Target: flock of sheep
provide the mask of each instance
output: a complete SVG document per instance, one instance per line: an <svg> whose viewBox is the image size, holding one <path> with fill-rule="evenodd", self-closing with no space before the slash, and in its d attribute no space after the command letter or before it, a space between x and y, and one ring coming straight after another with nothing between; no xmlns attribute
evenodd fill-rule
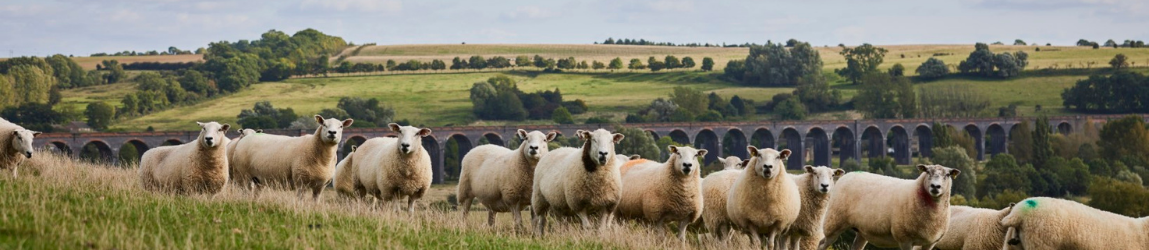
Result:
<svg viewBox="0 0 1149 250"><path fill-rule="evenodd" d="M666 163L615 154L615 147L625 136L600 129L576 132L582 147L548 150L547 144L558 134L519 130L515 133L522 142L516 150L494 145L478 146L464 156L457 192L464 218L475 199L489 210L488 224L494 225L496 213L511 212L517 228L523 226L521 211L529 207L535 234L544 236L550 217L575 217L585 228L610 226L618 218L649 222L655 229L665 230L665 223L676 223L678 241L685 241L687 226L700 220L715 241L727 241L738 231L747 235L753 245L774 249L825 249L845 231L856 232L852 249L860 249L867 244L905 249L1149 249L1149 217L1132 218L1095 209L1073 201L1041 197L1029 198L1000 211L949 205L951 181L962 172L939 165L918 165L918 179L902 179L861 172L848 173L822 166L804 166L802 175L788 174L784 163L791 151L747 147L751 159L721 158L725 169L702 177L698 159L711 152L704 149L669 146L670 156ZM408 213L430 187L432 174L430 155L422 148L421 138L432 134L430 129L388 124L397 137L370 138L338 163L335 154L344 129L354 121L316 117L319 126L313 135L294 137L264 134L246 128L235 140L224 136L231 126L214 122L198 123L202 130L195 141L181 145L158 147L144 153L139 168L141 186L147 190L184 194L220 192L228 182L255 192L265 187L295 190L302 199L309 190L316 201L329 181L342 196L364 199L368 195L384 203L405 198ZM15 170L24 159L32 157L34 132L0 118L0 168Z"/></svg>

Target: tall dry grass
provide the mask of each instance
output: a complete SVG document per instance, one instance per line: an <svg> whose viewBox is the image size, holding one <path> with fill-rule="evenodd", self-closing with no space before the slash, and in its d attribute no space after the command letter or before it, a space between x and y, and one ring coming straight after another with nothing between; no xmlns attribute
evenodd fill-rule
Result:
<svg viewBox="0 0 1149 250"><path fill-rule="evenodd" d="M32 220L25 225L9 230L26 231L27 235L16 235L17 243L44 241L57 241L65 248L72 248L67 242L82 241L83 246L97 248L172 248L178 246L190 248L224 247L265 248L269 242L241 239L235 237L271 240L271 249L286 243L291 248L488 248L506 245L533 248L589 248L678 249L689 248L726 249L747 247L745 236L724 244L693 232L686 243L678 242L670 230L655 230L643 223L619 220L612 228L583 230L576 220L559 219L548 231L546 237L536 237L532 232L514 228L510 214L500 214L495 228L486 225L486 211L478 211L463 220L460 213L442 206L446 195L453 192L454 186L436 186L432 196L425 198L413 214L397 211L396 202L381 209L372 207L368 202L353 201L326 190L319 202L297 198L293 192L284 190L266 190L257 196L231 185L219 194L184 197L146 191L139 188L136 167L121 168L105 164L89 163L46 152L40 152L22 165L21 175L14 180L9 174L0 178L0 203L19 203L18 207L29 210L4 212L0 222ZM328 232L326 237L293 234L291 230L306 230L299 220L309 222L310 218L349 218L349 228L365 228L369 230L343 236L338 232ZM214 228L213 223L235 225L231 233L197 229L199 227L170 228L165 225L152 225L164 220L157 218L167 210L187 210L175 221ZM141 225L101 222L97 217L126 213L117 209L132 209L127 214L138 217ZM101 204L105 198L124 197L123 204ZM260 212L286 210L288 215L268 217ZM95 214L54 213L53 210L78 210ZM221 218L232 218L237 214L251 218L220 222ZM90 223L106 223L107 229L91 229ZM276 234L276 225L287 228L286 233ZM58 221L72 222L72 217L83 222L75 225ZM173 230L177 232L152 232L148 230ZM28 192L24 194L2 194L15 191ZM475 205L474 210L482 210L480 205ZM62 215L70 218L51 218ZM7 238L0 236L0 243Z"/></svg>

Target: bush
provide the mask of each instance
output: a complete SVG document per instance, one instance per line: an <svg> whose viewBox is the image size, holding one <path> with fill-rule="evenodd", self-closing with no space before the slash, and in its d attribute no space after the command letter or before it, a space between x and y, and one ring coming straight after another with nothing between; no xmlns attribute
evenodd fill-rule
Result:
<svg viewBox="0 0 1149 250"><path fill-rule="evenodd" d="M922 63L916 71L921 78L926 79L938 79L944 77L949 74L949 67L942 60L932 57L926 61Z"/></svg>
<svg viewBox="0 0 1149 250"><path fill-rule="evenodd" d="M1149 215L1149 191L1140 185L1106 178L1097 178L1093 180L1098 185L1092 185L1089 189L1089 194L1091 198L1088 205L1095 208L1120 214L1133 217L1138 217Z"/></svg>
<svg viewBox="0 0 1149 250"><path fill-rule="evenodd" d="M552 121L559 124L574 124L573 118L570 112L564 107L558 107L552 114Z"/></svg>
<svg viewBox="0 0 1149 250"><path fill-rule="evenodd" d="M1004 192L1006 190L1015 190L1024 193L1029 193L1032 186L1031 181L1032 176L1037 176L1036 170L1030 165L1019 165L1012 155L1006 154L997 154L990 161L986 163L984 169L985 179L977 183L977 193L978 197L986 197L992 194Z"/></svg>
<svg viewBox="0 0 1149 250"><path fill-rule="evenodd" d="M933 155L930 160L935 164L959 170L961 171L961 175L953 180L952 185L952 194L960 194L969 197L976 197L977 174L974 169L976 162L966 154L965 149L953 146L949 147L938 148L933 150Z"/></svg>
<svg viewBox="0 0 1149 250"><path fill-rule="evenodd" d="M89 104L84 113L87 119L87 124L92 128L99 131L106 130L115 116L115 109L110 105L97 101Z"/></svg>
<svg viewBox="0 0 1149 250"><path fill-rule="evenodd" d="M584 123L585 124L606 124L611 123L611 122L608 117L592 117L587 119Z"/></svg>
<svg viewBox="0 0 1149 250"><path fill-rule="evenodd" d="M713 122L722 121L723 119L723 115L718 112L714 110L708 110L708 111L697 117L696 116L697 121L706 122Z"/></svg>

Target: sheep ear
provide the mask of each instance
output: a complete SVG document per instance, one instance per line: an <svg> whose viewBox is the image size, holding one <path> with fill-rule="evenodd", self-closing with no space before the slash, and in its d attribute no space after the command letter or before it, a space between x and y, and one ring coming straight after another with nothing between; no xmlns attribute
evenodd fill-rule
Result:
<svg viewBox="0 0 1149 250"><path fill-rule="evenodd" d="M725 163L727 162L725 158L717 158L716 160L721 163L723 164L727 164Z"/></svg>
<svg viewBox="0 0 1149 250"><path fill-rule="evenodd" d="M786 160L787 160L790 155L793 152L788 149L785 149L781 151L779 155L779 159Z"/></svg>
<svg viewBox="0 0 1149 250"><path fill-rule="evenodd" d="M705 156L708 152L708 150L704 149L700 149L699 151L698 149L697 157L699 157L704 158Z"/></svg>
<svg viewBox="0 0 1149 250"><path fill-rule="evenodd" d="M815 167L810 165L805 165L804 168L805 172L813 174L815 171Z"/></svg>
<svg viewBox="0 0 1149 250"><path fill-rule="evenodd" d="M641 159L641 155L637 155L637 154L635 155L631 155L629 158L629 160L637 160Z"/></svg>
<svg viewBox="0 0 1149 250"><path fill-rule="evenodd" d="M392 132L401 132L401 126L396 123L390 123L388 125Z"/></svg>
<svg viewBox="0 0 1149 250"><path fill-rule="evenodd" d="M1016 204L1017 203L1011 202L1005 209L1005 210L1009 210L1013 208Z"/></svg>
<svg viewBox="0 0 1149 250"><path fill-rule="evenodd" d="M520 140L526 140L528 135L527 131L522 129L518 129L516 132L516 133Z"/></svg>
<svg viewBox="0 0 1149 250"><path fill-rule="evenodd" d="M196 122L198 126L203 127L204 125L204 123L200 122Z"/></svg>
<svg viewBox="0 0 1149 250"><path fill-rule="evenodd" d="M747 150L750 156L755 157L759 156L759 150L757 147L753 146L749 146L748 145Z"/></svg>
<svg viewBox="0 0 1149 250"><path fill-rule="evenodd" d="M221 127L220 131L222 132L226 132L230 129L230 125L229 124L225 124L222 126Z"/></svg>
<svg viewBox="0 0 1149 250"><path fill-rule="evenodd" d="M578 139L583 140L588 140L590 137L590 133L589 131L581 130L577 130L576 133Z"/></svg>
<svg viewBox="0 0 1149 250"><path fill-rule="evenodd" d="M678 153L678 149L677 146L673 145L668 145L668 152L669 152L673 154L677 154Z"/></svg>
<svg viewBox="0 0 1149 250"><path fill-rule="evenodd" d="M557 138L558 134L554 132L551 132L546 135L546 141L548 142L552 141Z"/></svg>
<svg viewBox="0 0 1149 250"><path fill-rule="evenodd" d="M13 130L12 135L17 136L19 136L19 131L14 131Z"/></svg>
<svg viewBox="0 0 1149 250"><path fill-rule="evenodd" d="M425 137L430 135L432 134L432 130L427 128L421 128L417 134L417 135L421 137Z"/></svg>
<svg viewBox="0 0 1149 250"><path fill-rule="evenodd" d="M743 167L745 167L749 165L750 159L746 159L748 160L744 160L739 164Z"/></svg>
<svg viewBox="0 0 1149 250"><path fill-rule="evenodd" d="M928 170L927 166L923 164L920 164L916 166L917 169L922 172L926 172Z"/></svg>
<svg viewBox="0 0 1149 250"><path fill-rule="evenodd" d="M352 119L347 119L343 121L342 124L343 127L349 127L353 124L354 120Z"/></svg>
<svg viewBox="0 0 1149 250"><path fill-rule="evenodd" d="M843 169L837 168L839 169L834 169L834 173L833 176L836 177L840 177L845 174L845 171Z"/></svg>
<svg viewBox="0 0 1149 250"><path fill-rule="evenodd" d="M319 116L318 114L314 116L315 121L321 125L324 125L324 119L320 114Z"/></svg>
<svg viewBox="0 0 1149 250"><path fill-rule="evenodd" d="M961 171L956 169L951 169L949 173L948 174L951 178L955 179L960 175Z"/></svg>
<svg viewBox="0 0 1149 250"><path fill-rule="evenodd" d="M619 133L615 133L614 135L613 133L613 141L614 143L618 143L622 141L625 137L625 136Z"/></svg>
<svg viewBox="0 0 1149 250"><path fill-rule="evenodd" d="M43 133L38 131L33 131L33 136L37 136Z"/></svg>

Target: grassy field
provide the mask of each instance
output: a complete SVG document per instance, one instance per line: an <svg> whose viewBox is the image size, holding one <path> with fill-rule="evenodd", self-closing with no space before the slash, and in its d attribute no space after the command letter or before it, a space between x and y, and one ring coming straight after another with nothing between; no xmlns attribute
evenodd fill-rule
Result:
<svg viewBox="0 0 1149 250"><path fill-rule="evenodd" d="M421 249L444 248L493 249L601 249L612 248L661 249L690 247L713 248L745 247L746 240L738 237L728 245L705 240L692 233L685 244L673 240L672 236L629 221L604 230L584 230L576 223L556 222L545 238L515 229L508 214L501 214L495 227L486 226L486 211L476 211L464 220L446 204L447 195L453 192L453 186L435 186L433 192L419 202L419 208L412 214L394 211L389 207L374 210L366 203L345 200L330 192L324 193L320 202L298 200L291 191L268 190L255 199L247 192L231 187L214 196L199 195L186 197L146 192L139 188L135 170L79 162L42 152L23 164L21 176L14 178L6 170L0 178L0 247L6 249L287 249Z"/></svg>

